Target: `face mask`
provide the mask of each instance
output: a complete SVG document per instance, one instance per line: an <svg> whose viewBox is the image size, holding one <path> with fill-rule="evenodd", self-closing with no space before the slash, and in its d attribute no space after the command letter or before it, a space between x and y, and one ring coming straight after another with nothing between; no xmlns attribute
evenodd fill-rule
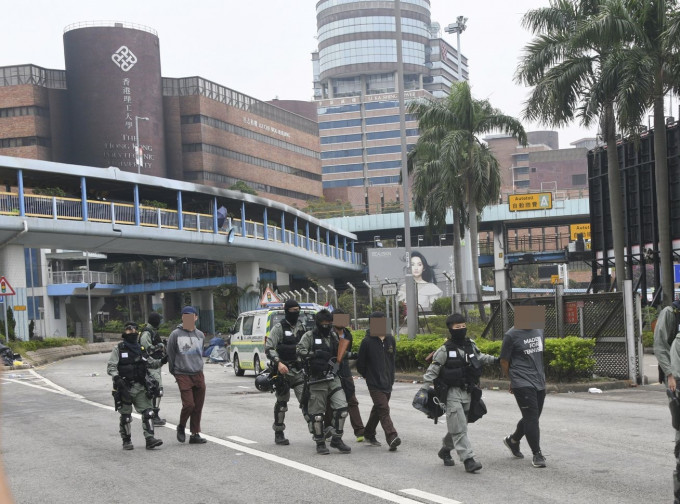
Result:
<svg viewBox="0 0 680 504"><path fill-rule="evenodd" d="M138 340L138 333L123 333L122 337L126 342L131 343L136 343Z"/></svg>
<svg viewBox="0 0 680 504"><path fill-rule="evenodd" d="M460 342L464 340L466 335L466 328L463 328L459 329L449 329L450 335L451 335L451 339L454 341Z"/></svg>
<svg viewBox="0 0 680 504"><path fill-rule="evenodd" d="M327 337L330 335L331 327L332 326L322 325L317 325L319 332L322 336Z"/></svg>
<svg viewBox="0 0 680 504"><path fill-rule="evenodd" d="M285 318L289 323L290 325L294 325L298 322L300 312L296 311L289 311L285 313Z"/></svg>

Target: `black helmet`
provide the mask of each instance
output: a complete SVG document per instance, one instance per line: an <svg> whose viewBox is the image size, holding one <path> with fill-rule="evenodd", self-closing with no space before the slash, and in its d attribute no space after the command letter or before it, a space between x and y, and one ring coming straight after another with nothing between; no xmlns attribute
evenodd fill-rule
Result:
<svg viewBox="0 0 680 504"><path fill-rule="evenodd" d="M424 413L431 419L436 419L443 415L445 411L436 395L434 387L429 387L427 390L421 389L417 392L413 400L412 404L415 408Z"/></svg>
<svg viewBox="0 0 680 504"><path fill-rule="evenodd" d="M271 379L271 375L269 371L264 371L256 376L255 381L255 386L259 391L264 392L268 392L272 391L273 387L273 380Z"/></svg>

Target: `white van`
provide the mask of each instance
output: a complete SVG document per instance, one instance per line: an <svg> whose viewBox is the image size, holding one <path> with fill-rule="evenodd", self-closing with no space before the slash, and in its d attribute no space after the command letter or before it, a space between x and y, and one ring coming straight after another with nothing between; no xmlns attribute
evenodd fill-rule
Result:
<svg viewBox="0 0 680 504"><path fill-rule="evenodd" d="M253 370L256 375L260 373L268 363L264 351L264 345L271 329L279 322L284 319L284 303L271 303L263 308L241 313L231 331L230 359L233 364L234 373L238 376L243 376L246 370ZM300 318L308 331L315 328L314 315L324 307L314 303L300 303L301 313Z"/></svg>

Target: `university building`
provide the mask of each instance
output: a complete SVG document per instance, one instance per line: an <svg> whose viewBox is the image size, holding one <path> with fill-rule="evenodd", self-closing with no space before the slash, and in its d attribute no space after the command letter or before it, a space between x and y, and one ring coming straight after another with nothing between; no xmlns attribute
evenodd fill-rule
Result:
<svg viewBox="0 0 680 504"><path fill-rule="evenodd" d="M401 201L401 143L397 77L397 39L394 1L321 0L316 4L318 50L312 54L314 69L314 96L318 109L324 196L329 200L349 201L356 208L364 209L369 213L380 213L387 204ZM405 100L446 97L453 82L468 80L467 59L441 37L439 24L430 21L430 0L402 0L400 4ZM406 116L407 147L412 148L418 137L417 123L411 116Z"/></svg>
<svg viewBox="0 0 680 504"><path fill-rule="evenodd" d="M282 106L262 101L200 77L166 78L161 76L159 40L154 30L138 25L102 22L74 24L64 30L65 70L47 69L32 65L0 67L0 155L13 156L98 167L115 166L123 170L226 188L243 181L261 196L303 208L307 201L322 196L320 149L315 105L303 102L281 102Z"/></svg>

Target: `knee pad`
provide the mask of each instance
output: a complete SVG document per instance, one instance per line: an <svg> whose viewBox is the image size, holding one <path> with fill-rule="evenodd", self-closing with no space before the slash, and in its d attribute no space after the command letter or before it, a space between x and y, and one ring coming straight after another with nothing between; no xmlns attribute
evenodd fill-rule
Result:
<svg viewBox="0 0 680 504"><path fill-rule="evenodd" d="M120 421L121 425L128 424L129 424L132 422L132 418L131 414L121 414L120 417Z"/></svg>
<svg viewBox="0 0 680 504"><path fill-rule="evenodd" d="M164 391L163 386L160 386L158 392L158 396L159 398L163 396Z"/></svg>
<svg viewBox="0 0 680 504"><path fill-rule="evenodd" d="M142 411L142 419L145 420L153 419L155 416L154 410L152 408L148 408Z"/></svg>
<svg viewBox="0 0 680 504"><path fill-rule="evenodd" d="M277 401L275 404L275 411L278 412L287 412L288 408L287 407L287 402L285 402Z"/></svg>

